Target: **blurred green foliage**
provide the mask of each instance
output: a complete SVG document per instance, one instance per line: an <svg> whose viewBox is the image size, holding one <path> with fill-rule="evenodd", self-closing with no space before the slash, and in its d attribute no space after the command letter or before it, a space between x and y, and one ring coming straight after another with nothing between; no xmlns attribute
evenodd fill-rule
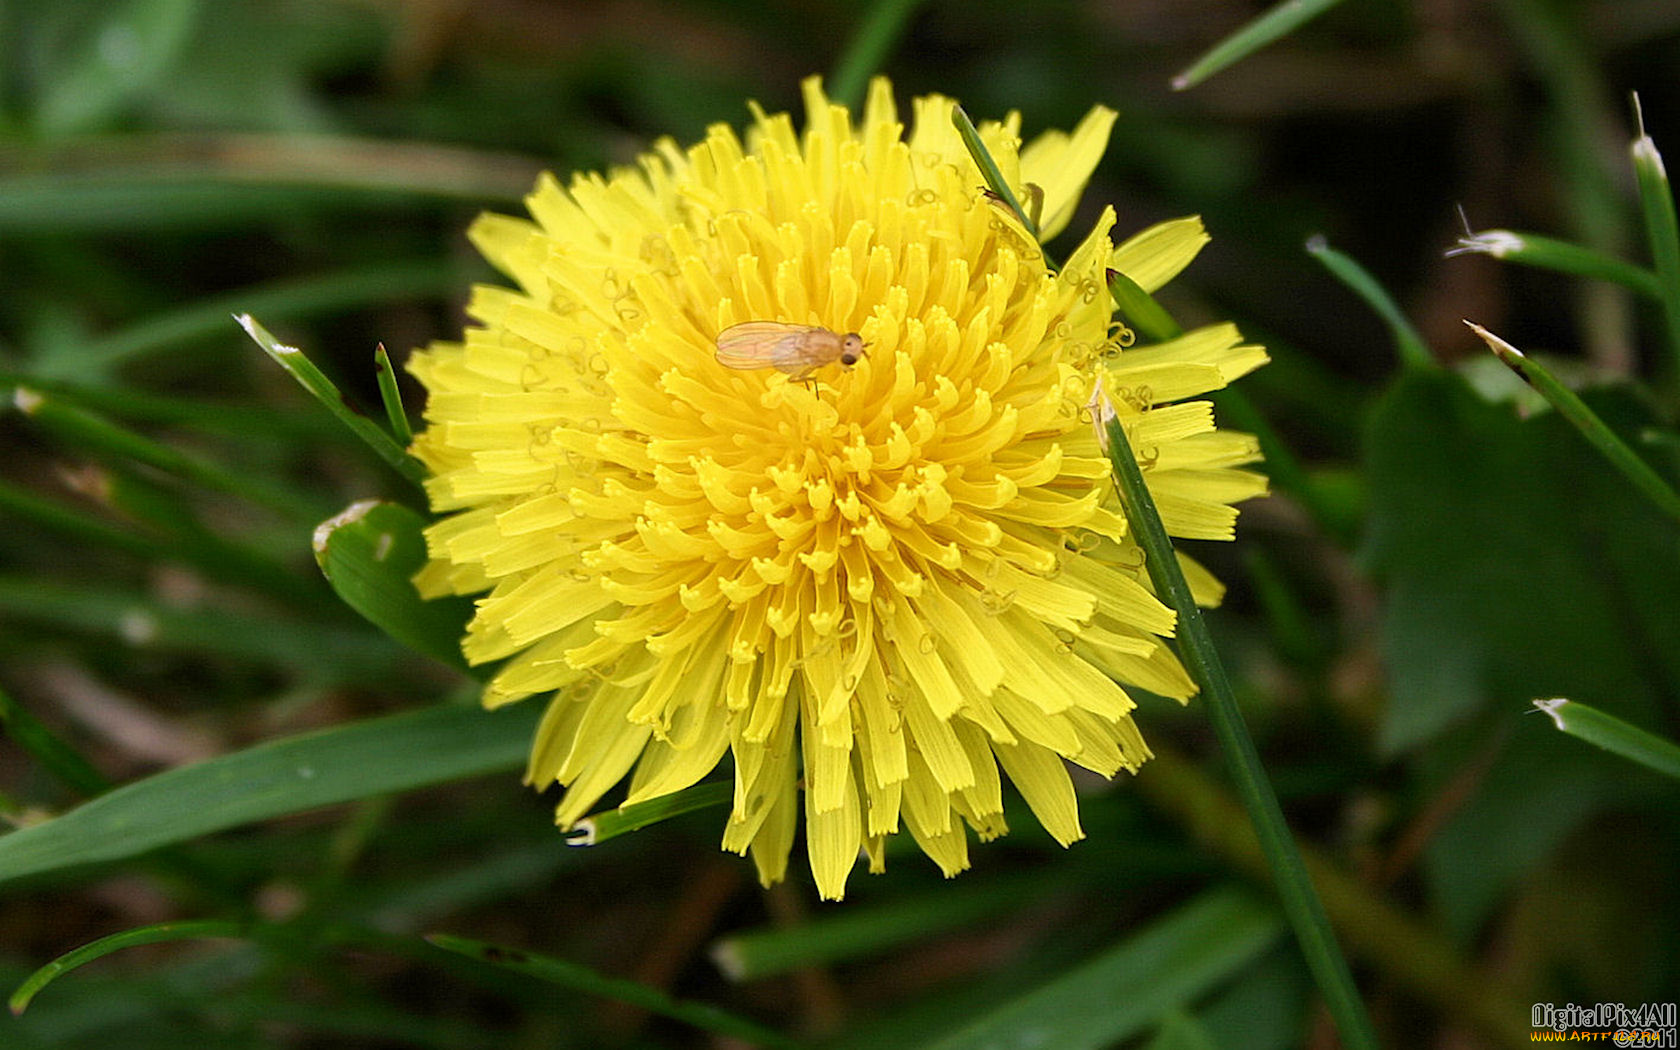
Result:
<svg viewBox="0 0 1680 1050"><path fill-rule="evenodd" d="M1217 1L884 4L879 19L837 0L467 4L461 0L26 0L0 6L0 382L54 407L0 419L0 804L22 826L74 807L105 780L122 786L48 835L0 842L0 986L97 937L178 919L237 919L245 939L136 946L55 981L0 1032L3 1047L710 1046L705 1010L650 1016L573 973L568 985L433 947L421 934L441 931L588 968L819 1045L1023 1045L1048 1018L1064 1045L1290 1047L1324 1037L1310 982L1236 846L1138 784L1091 785L1083 804L1089 839L1064 853L1024 819L951 888L908 852L837 907L817 907L804 884L759 891L745 862L716 851L718 810L696 812L586 851L569 850L518 777L524 728L470 711L471 681L388 638L323 585L310 544L318 521L357 499L422 509L416 490L291 383L227 316L245 309L309 355L373 421L383 417L373 358L457 334L467 284L493 278L461 234L480 209L512 211L537 174L625 163L661 134L690 142L712 121L744 122L746 99L797 111L799 77L874 53L853 43L871 25L900 99L939 90L979 119L1019 108L1027 131L1069 126L1098 101L1122 114L1084 207L1117 206L1122 235L1171 216L1202 214L1215 241L1160 299L1185 326L1230 317L1274 354L1228 410L1266 425L1301 468L1282 494L1247 506L1237 545L1195 549L1233 588L1213 622L1297 834L1346 881L1331 918L1351 930L1356 972L1387 1045L1501 1046L1525 1040L1528 1003L1672 1001L1680 974L1680 804L1673 784L1524 716L1533 697L1569 695L1668 739L1680 738L1680 549L1674 528L1558 418L1465 379L1464 360L1486 353L1459 321L1468 316L1576 378L1608 426L1674 484L1676 385L1659 309L1614 285L1445 252L1470 224L1536 230L1648 267L1623 98L1637 89L1653 141L1680 154L1680 9L1669 0L1503 0L1499 4L1346 2L1181 94L1170 80L1262 7ZM1365 266L1410 320L1437 363L1400 368L1388 325L1302 249L1314 233ZM1220 775L1200 709L1155 703L1140 722L1166 763L1215 793ZM779 937L776 973L732 982L706 949ZM350 534L328 557L378 610L394 598L357 557L378 539ZM907 931L892 916L950 889L954 918ZM387 608L415 645L436 648L442 614ZM1478 1013L1444 990L1455 985L1499 1007Z"/></svg>

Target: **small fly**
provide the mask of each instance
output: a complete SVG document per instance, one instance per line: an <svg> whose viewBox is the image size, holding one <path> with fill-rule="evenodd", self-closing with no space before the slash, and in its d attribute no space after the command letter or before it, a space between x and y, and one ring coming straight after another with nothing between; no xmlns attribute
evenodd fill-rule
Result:
<svg viewBox="0 0 1680 1050"><path fill-rule="evenodd" d="M864 344L859 333L850 332L843 335L824 327L765 321L752 321L730 326L717 336L716 360L726 367L739 370L752 370L773 367L788 375L793 383L808 380L816 370L835 362L850 370L864 354Z"/></svg>

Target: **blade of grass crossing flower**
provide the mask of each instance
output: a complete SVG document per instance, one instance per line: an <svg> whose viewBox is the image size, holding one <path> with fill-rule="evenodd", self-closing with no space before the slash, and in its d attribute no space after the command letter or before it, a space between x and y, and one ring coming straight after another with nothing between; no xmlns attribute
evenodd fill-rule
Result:
<svg viewBox="0 0 1680 1050"><path fill-rule="evenodd" d="M317 562L332 587L347 604L399 642L461 671L467 668L459 645L473 606L469 598L424 601L411 580L426 562L425 519L412 509L396 504L363 500L318 526L312 541Z"/></svg>
<svg viewBox="0 0 1680 1050"><path fill-rule="evenodd" d="M1561 698L1533 701L1535 707L1549 716L1560 731L1673 778L1680 779L1680 746L1588 705Z"/></svg>
<svg viewBox="0 0 1680 1050"><path fill-rule="evenodd" d="M1408 365L1434 367L1434 358L1424 341L1389 294L1367 270L1349 256L1330 247L1322 237L1315 236L1307 242L1306 249L1346 286L1358 295L1388 324L1402 362Z"/></svg>
<svg viewBox="0 0 1680 1050"><path fill-rule="evenodd" d="M1117 270L1109 269L1107 275L1109 290L1117 308L1128 324L1152 341L1161 342L1183 335L1182 328L1154 298L1127 275Z"/></svg>
<svg viewBox="0 0 1680 1050"><path fill-rule="evenodd" d="M902 37L911 18L924 0L876 0L860 20L845 50L838 60L827 86L832 99L854 111L862 107L868 80L885 65L888 56Z"/></svg>
<svg viewBox="0 0 1680 1050"><path fill-rule="evenodd" d="M981 1050L985 1048L1040 1046L1068 1050L1099 1050L1139 1033L1233 975L1277 939L1283 927L1272 908L1245 891L1223 888L1209 891L1096 958L1007 1003L932 1046L928 1050Z"/></svg>
<svg viewBox="0 0 1680 1050"><path fill-rule="evenodd" d="M247 932L244 924L220 919L161 923L128 930L101 938L68 952L32 973L9 999L9 1008L14 1015L21 1015L36 995L51 981L80 966L125 948L188 939L219 938L243 938Z"/></svg>
<svg viewBox="0 0 1680 1050"><path fill-rule="evenodd" d="M952 121L967 150L978 166L988 189L1012 212L1033 237L1037 238L1037 226L1024 209L980 138L977 128L959 104L952 107Z"/></svg>
<svg viewBox="0 0 1680 1050"><path fill-rule="evenodd" d="M574 846L591 846L682 814L727 805L733 799L734 787L732 781L718 781L691 786L686 789L633 805L594 814L577 822L568 834L567 843Z"/></svg>
<svg viewBox="0 0 1680 1050"><path fill-rule="evenodd" d="M1614 283L1660 303L1662 298L1661 284L1656 273L1589 247L1533 233L1495 229L1478 232L1462 238L1445 255L1485 254L1501 260L1541 269Z"/></svg>
<svg viewBox="0 0 1680 1050"><path fill-rule="evenodd" d="M413 432L407 416L392 364L383 343L379 343L375 352L376 373L380 392L393 433L400 444L406 447L412 442Z"/></svg>
<svg viewBox="0 0 1680 1050"><path fill-rule="evenodd" d="M84 409L70 406L22 385L13 392L14 405L26 416L73 447L119 461L131 460L209 488L258 503L291 516L317 517L309 503L290 491L270 487L126 429Z"/></svg>
<svg viewBox="0 0 1680 1050"><path fill-rule="evenodd" d="M1649 499L1667 514L1680 520L1680 495L1605 424L1576 394L1561 383L1544 367L1507 342L1479 325L1466 321L1466 325L1481 338L1501 361L1538 392Z"/></svg>
<svg viewBox="0 0 1680 1050"><path fill-rule="evenodd" d="M1107 276L1111 296L1127 321L1148 337L1158 341L1182 335L1182 328L1152 296L1128 276L1116 269L1107 269ZM955 106L951 117L967 151L980 170L989 191L1010 210L1033 236L1037 237L1037 224L1014 195L971 120L960 106ZM1047 266L1054 270L1059 266L1041 244Z"/></svg>
<svg viewBox="0 0 1680 1050"><path fill-rule="evenodd" d="M134 856L162 846L245 824L359 799L518 768L524 761L541 707L529 704L487 713L473 704L448 704L279 740L169 771L120 787L46 822L0 837L0 880Z"/></svg>
<svg viewBox="0 0 1680 1050"><path fill-rule="evenodd" d="M1279 898L1344 1043L1351 1050L1377 1050L1376 1037L1335 937L1265 772L1209 632L1176 557L1121 423L1110 414L1105 420L1109 457L1128 519L1145 553L1148 572L1158 594L1178 613L1179 655L1198 685L1230 773L1265 854Z"/></svg>
<svg viewBox="0 0 1680 1050"><path fill-rule="evenodd" d="M1293 31L1335 5L1340 0L1284 0L1221 41L1172 79L1171 86L1175 91L1187 89Z"/></svg>
<svg viewBox="0 0 1680 1050"><path fill-rule="evenodd" d="M1266 472L1278 488L1295 496L1327 531L1340 538L1349 539L1354 525L1345 515L1337 514L1318 491L1288 446L1280 440L1268 422L1241 391L1228 387L1211 394L1216 405L1230 414L1238 427L1253 434L1260 443ZM1152 341L1165 341L1181 336L1184 330L1151 295L1124 273L1110 268L1107 273L1111 296L1119 313L1133 328Z"/></svg>
<svg viewBox="0 0 1680 1050"><path fill-rule="evenodd" d="M147 319L80 346L74 355L53 356L37 363L39 374L61 379L84 378L89 374L103 374L138 358L179 347L183 343L222 335L229 315L241 312L292 321L388 300L407 300L453 292L461 282L460 269L452 264L428 259L350 268L310 277L248 287Z"/></svg>
<svg viewBox="0 0 1680 1050"><path fill-rule="evenodd" d="M1640 133L1630 148L1638 186L1647 239L1659 285L1669 347L1676 373L1674 381L1680 384L1680 223L1677 219L1673 194L1663 161L1654 141L1645 132L1636 94L1633 100Z"/></svg>
<svg viewBox="0 0 1680 1050"><path fill-rule="evenodd" d="M0 688L0 725L8 737L64 785L85 796L99 795L109 787L109 783L80 753L60 739L4 690Z"/></svg>
<svg viewBox="0 0 1680 1050"><path fill-rule="evenodd" d="M1475 1027L1491 1046L1520 1047L1530 1042L1524 1003L1505 982L1467 965L1458 947L1443 934L1407 915L1361 880L1308 844L1302 848L1303 858L1345 942L1357 950L1365 964L1390 981ZM1270 866L1253 824L1243 819L1241 805L1196 764L1164 744L1156 744L1148 770L1137 779L1138 790L1184 827L1194 840L1241 871L1263 879Z"/></svg>
<svg viewBox="0 0 1680 1050"><path fill-rule="evenodd" d="M674 999L658 989L630 980L608 977L588 967L567 960L443 934L434 934L426 938L439 948L588 995L619 1001L712 1033L744 1040L774 1050L794 1050L799 1045L787 1036L709 1004Z"/></svg>
<svg viewBox="0 0 1680 1050"><path fill-rule="evenodd" d="M387 433L366 417L350 407L337 387L297 348L281 344L248 313L236 315L235 319L262 348L312 395L401 475L418 486L425 478L425 468Z"/></svg>

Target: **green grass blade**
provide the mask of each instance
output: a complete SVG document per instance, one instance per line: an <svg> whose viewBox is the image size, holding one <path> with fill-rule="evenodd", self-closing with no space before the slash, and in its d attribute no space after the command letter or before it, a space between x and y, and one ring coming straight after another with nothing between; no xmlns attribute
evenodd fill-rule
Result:
<svg viewBox="0 0 1680 1050"><path fill-rule="evenodd" d="M1680 746L1588 705L1561 698L1533 701L1535 707L1549 716L1560 731L1673 778L1680 779Z"/></svg>
<svg viewBox="0 0 1680 1050"><path fill-rule="evenodd" d="M24 520L42 529L83 544L119 551L144 559L168 562L176 559L169 547L150 537L139 534L0 481L0 513Z"/></svg>
<svg viewBox="0 0 1680 1050"><path fill-rule="evenodd" d="M1529 1041L1525 999L1506 981L1467 963L1458 945L1432 926L1419 922L1342 865L1308 843L1301 848L1311 876L1346 943L1358 951L1363 963L1383 979L1475 1027L1488 1046L1520 1047ZM1186 829L1191 838L1244 874L1264 879L1269 865L1253 824L1243 818L1242 807L1200 765L1158 743L1155 756L1137 779L1137 790Z"/></svg>
<svg viewBox="0 0 1680 1050"><path fill-rule="evenodd" d="M344 436L341 428L334 422L315 413L300 413L252 403L215 402L194 398L153 393L131 387L102 387L72 380L53 379L33 373L0 370L0 388L30 387L53 395L66 403L104 413L113 418L133 422L184 426L252 441L273 442L278 438L311 440Z"/></svg>
<svg viewBox="0 0 1680 1050"><path fill-rule="evenodd" d="M122 527L56 502L0 484L0 511L76 542L119 551L150 563L188 565L215 579L268 594L291 604L317 608L325 592L313 578L298 573L294 566L268 552L236 544L202 526L179 498L137 476L112 471L96 475L83 471L77 476L101 501L128 519Z"/></svg>
<svg viewBox="0 0 1680 1050"><path fill-rule="evenodd" d="M1661 284L1655 272L1582 245L1528 232L1494 229L1474 233L1460 239L1446 255L1485 254L1494 258L1535 268L1617 284L1659 303L1662 298Z"/></svg>
<svg viewBox="0 0 1680 1050"><path fill-rule="evenodd" d="M1170 81L1174 91L1185 90L1200 83L1216 73L1288 34L1335 5L1340 0L1284 0L1225 38Z"/></svg>
<svg viewBox="0 0 1680 1050"><path fill-rule="evenodd" d="M1173 1012L1163 1018L1155 1033L1142 1050L1219 1050L1218 1044L1203 1024L1183 1012Z"/></svg>
<svg viewBox="0 0 1680 1050"><path fill-rule="evenodd" d="M23 146L0 149L0 231L135 228L188 222L222 225L232 219L270 216L311 204L414 205L417 197L458 201L477 207L490 203L518 204L535 181L543 165L524 156L433 144L331 135L244 133L195 133L108 136L54 144L47 148Z"/></svg>
<svg viewBox="0 0 1680 1050"><path fill-rule="evenodd" d="M737 982L753 981L801 968L827 966L873 955L950 930L969 928L990 916L1020 908L1022 900L1054 896L1060 885L1036 872L1026 876L973 885L940 886L936 891L875 904L863 904L787 927L763 929L731 935L718 941L711 950L712 959L726 976Z"/></svg>
<svg viewBox="0 0 1680 1050"><path fill-rule="evenodd" d="M683 790L618 809L603 811L578 821L568 835L567 843L576 846L591 846L682 814L727 805L732 801L734 788L732 781L716 781L695 785Z"/></svg>
<svg viewBox="0 0 1680 1050"><path fill-rule="evenodd" d="M124 948L179 940L209 938L242 938L246 932L244 924L220 919L161 923L128 930L101 938L68 952L32 973L9 998L9 1008L14 1015L21 1015L35 996L52 980L80 966Z"/></svg>
<svg viewBox="0 0 1680 1050"><path fill-rule="evenodd" d="M426 564L425 517L399 504L363 500L318 526L313 539L316 561L332 587L347 604L398 641L445 664L464 671L467 667L459 645L472 610L471 599L459 598L426 601L418 594L411 578Z"/></svg>
<svg viewBox="0 0 1680 1050"><path fill-rule="evenodd" d="M1107 271L1108 285L1114 304L1136 328L1152 339L1164 340L1182 333L1182 328L1149 294L1127 275L1110 267ZM971 120L960 106L953 106L952 120L967 151L978 167L990 193L1010 210L1036 240L1038 224L1030 217L1005 181L1001 172ZM1060 266L1042 243L1040 248L1047 266L1053 271Z"/></svg>
<svg viewBox="0 0 1680 1050"><path fill-rule="evenodd" d="M62 868L135 856L156 848L236 826L359 799L518 768L523 761L542 705L519 705L491 713L470 705L448 704L283 739L163 773L120 787L52 820L0 837L0 881Z"/></svg>
<svg viewBox="0 0 1680 1050"><path fill-rule="evenodd" d="M397 658L402 654L385 639L350 622L320 622L289 616L229 611L212 607L177 608L159 603L154 596L103 585L77 585L26 577L0 577L0 618L67 631L91 633L117 639L141 652L162 652L245 661L258 666L285 668L304 680L339 679L357 682L388 680L399 671Z"/></svg>
<svg viewBox="0 0 1680 1050"><path fill-rule="evenodd" d="M1640 133L1630 148L1648 244L1659 285L1667 339L1677 375L1675 380L1680 382L1680 223L1677 219L1673 194L1663 161L1654 141L1644 130L1642 115L1638 115L1638 99L1635 95L1634 102Z"/></svg>
<svg viewBox="0 0 1680 1050"><path fill-rule="evenodd" d="M0 174L0 235L77 234L104 236L124 232L178 232L264 227L311 212L345 215L366 223L371 215L414 210L421 205L412 196L386 191L295 185L244 184L201 177L164 177L152 173L74 175Z"/></svg>
<svg viewBox="0 0 1680 1050"><path fill-rule="evenodd" d="M1156 592L1178 615L1178 650L1186 668L1198 684L1228 770L1264 852L1283 908L1345 1045L1353 1050L1375 1050L1378 1044L1349 969L1266 774L1205 621L1194 600L1121 423L1109 407L1103 414L1110 461L1128 520L1146 556L1146 567Z"/></svg>
<svg viewBox="0 0 1680 1050"><path fill-rule="evenodd" d="M133 461L215 491L246 499L295 518L314 517L315 505L291 491L249 478L178 450L113 423L88 410L70 406L28 387L17 387L12 394L15 406L36 424L60 437L66 445L110 462Z"/></svg>
<svg viewBox="0 0 1680 1050"><path fill-rule="evenodd" d="M1115 305L1128 324L1151 341L1162 342L1183 335L1183 329L1152 296L1124 273L1111 268L1107 270L1108 287Z"/></svg>
<svg viewBox="0 0 1680 1050"><path fill-rule="evenodd" d="M952 121L967 150L976 163L988 190L1015 215L1018 220L1031 236L1037 239L1037 225L1025 211L980 137L977 129L961 106L952 107ZM1047 265L1051 260L1046 256Z"/></svg>
<svg viewBox="0 0 1680 1050"><path fill-rule="evenodd" d="M1330 247L1322 237L1315 236L1307 242L1306 249L1346 286L1366 302L1388 325L1403 363L1410 366L1435 367L1435 360L1427 345L1392 298L1370 272L1344 253Z"/></svg>
<svg viewBox="0 0 1680 1050"><path fill-rule="evenodd" d="M426 477L426 469L386 432L364 415L350 407L334 383L297 348L281 344L247 312L235 317L251 338L328 410L398 473L419 487Z"/></svg>
<svg viewBox="0 0 1680 1050"><path fill-rule="evenodd" d="M378 386L392 432L399 444L407 447L412 443L413 433L389 355L383 343L376 346L375 361Z"/></svg>
<svg viewBox="0 0 1680 1050"><path fill-rule="evenodd" d="M885 65L886 59L903 35L910 19L924 0L875 0L861 20L845 50L838 60L827 86L830 98L857 113L864 101L868 80Z"/></svg>
<svg viewBox="0 0 1680 1050"><path fill-rule="evenodd" d="M1562 384L1545 368L1513 346L1479 325L1466 321L1466 325L1482 339L1501 361L1538 392L1649 499L1665 513L1680 520L1680 495L1599 418L1577 395Z"/></svg>
<svg viewBox="0 0 1680 1050"><path fill-rule="evenodd" d="M1098 957L1054 979L932 1045L928 1050L994 1050L998 1048L1053 1047L1057 1050L1101 1050L1142 1031L1221 983L1277 940L1284 927L1273 909L1246 892L1219 888L1202 895Z"/></svg>
<svg viewBox="0 0 1680 1050"><path fill-rule="evenodd" d="M794 1050L799 1044L785 1035L729 1012L707 1004L674 999L658 989L630 980L608 977L588 967L566 960L444 934L433 934L426 939L442 949L588 995L615 1000L723 1036L744 1040L752 1045L779 1050Z"/></svg>
<svg viewBox="0 0 1680 1050"><path fill-rule="evenodd" d="M0 727L9 738L64 785L85 796L99 795L109 787L109 782L80 753L60 739L4 690L0 688Z"/></svg>
<svg viewBox="0 0 1680 1050"><path fill-rule="evenodd" d="M75 355L53 356L37 362L36 373L58 379L84 379L90 374L104 374L130 361L179 347L183 343L225 335L228 315L242 312L282 320L296 320L381 302L457 293L463 282L459 267L447 262L429 259L353 267L310 277L269 283L205 299L159 315L79 346Z"/></svg>

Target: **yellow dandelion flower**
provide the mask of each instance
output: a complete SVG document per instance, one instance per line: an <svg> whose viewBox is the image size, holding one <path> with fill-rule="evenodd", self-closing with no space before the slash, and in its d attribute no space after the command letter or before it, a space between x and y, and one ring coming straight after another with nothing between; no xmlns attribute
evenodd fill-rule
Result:
<svg viewBox="0 0 1680 1050"><path fill-rule="evenodd" d="M1082 838L1067 761L1109 776L1149 758L1120 681L1175 698L1195 689L1163 641L1175 616L1152 595L1084 407L1100 372L1140 451L1168 526L1181 536L1229 537L1236 501L1262 491L1253 439L1215 430L1207 403L1165 404L1221 385L1265 360L1226 326L1123 353L1111 326L1105 267L1139 265L1164 274L1188 262L1184 227L1116 257L1107 210L1059 273L983 185L951 122L950 99L920 98L907 136L885 80L873 83L860 125L806 81L807 127L758 110L744 141L724 125L687 150L664 140L633 169L541 182L528 200L532 220L485 215L470 236L518 288L477 287L464 340L419 351L410 366L428 389L427 426L414 448L433 472L426 594L483 593L463 644L472 662L505 661L484 694L491 707L541 693L550 698L526 771L530 784L565 786L556 821L570 827L628 776L627 804L689 788L731 755L735 790L722 846L752 856L765 883L783 878L802 812L809 860L821 896L838 899L861 848L880 871L885 838L904 828L948 876L968 866L966 826L985 840L1004 833L1002 775L1060 843ZM982 126L982 137L1013 186L1040 186L1046 236L1065 225L1106 142L1114 113L1098 107L1074 130L1018 147L1018 116ZM796 369L752 339L811 338L821 360ZM1216 600L1218 583L1194 570L1199 599Z"/></svg>

